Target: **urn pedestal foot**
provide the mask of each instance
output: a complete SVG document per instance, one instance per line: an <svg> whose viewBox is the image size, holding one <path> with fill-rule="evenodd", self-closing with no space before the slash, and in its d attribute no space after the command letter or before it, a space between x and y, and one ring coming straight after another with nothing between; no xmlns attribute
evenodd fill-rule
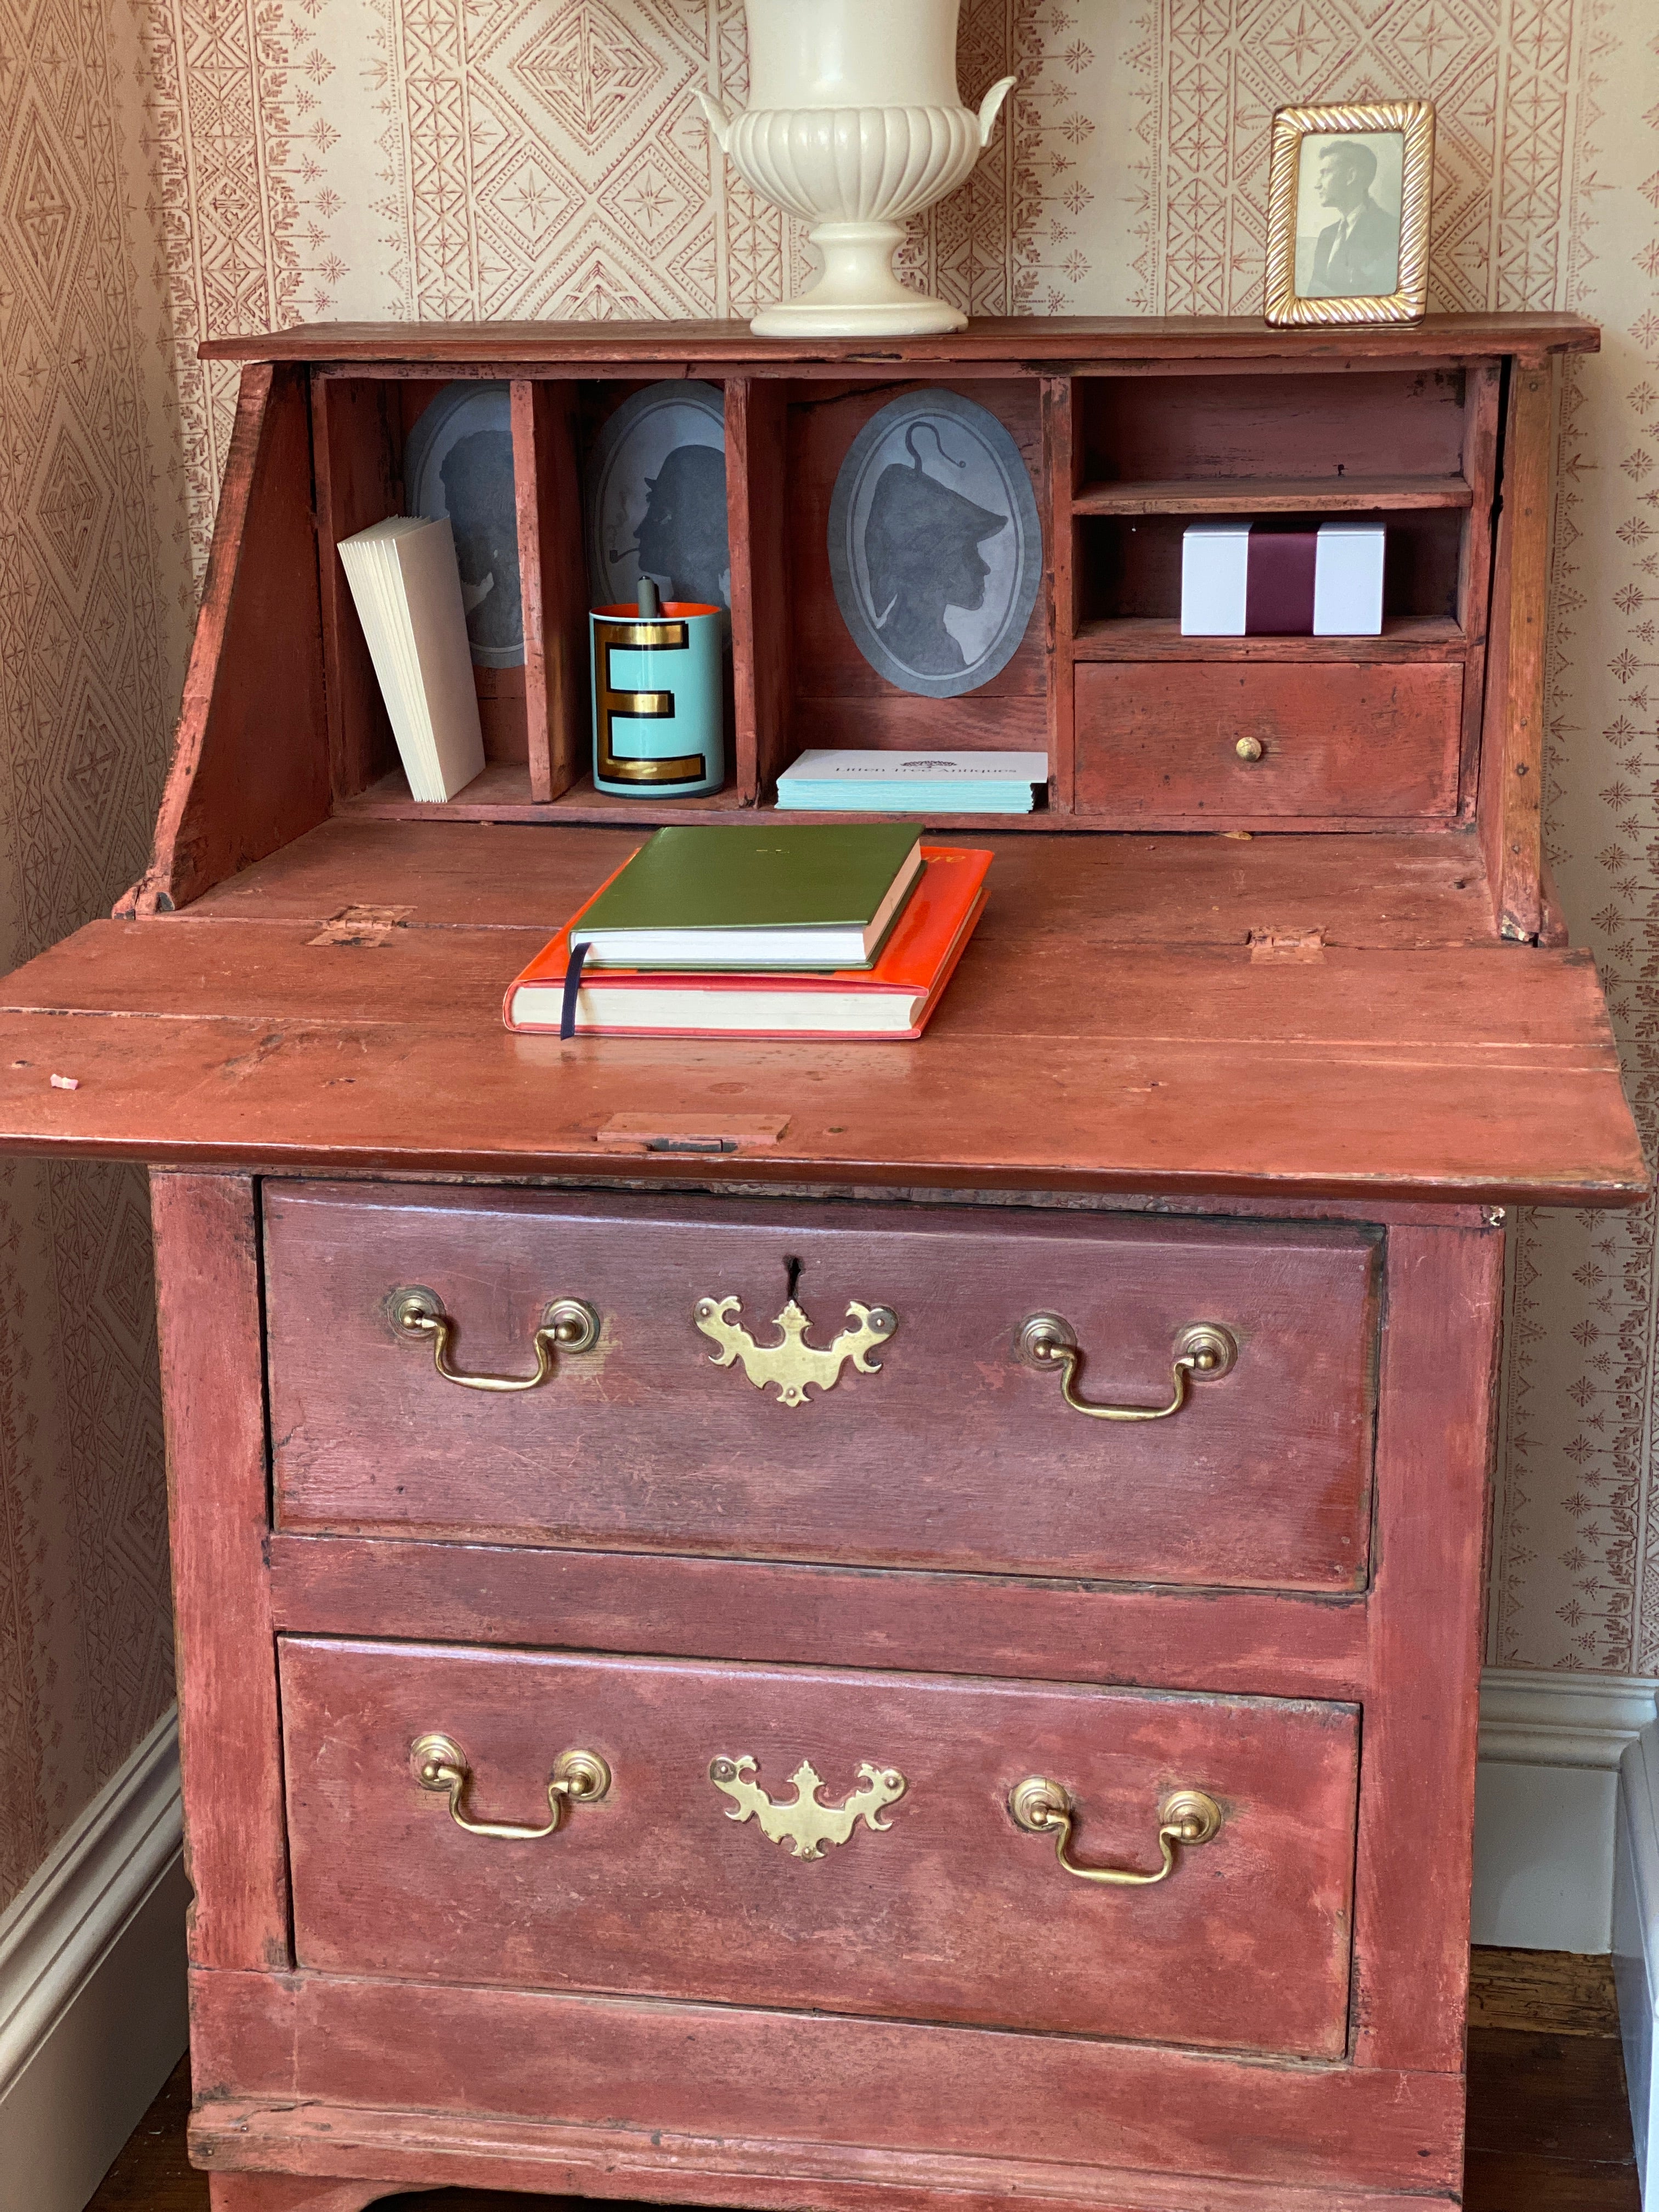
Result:
<svg viewBox="0 0 1659 2212"><path fill-rule="evenodd" d="M968 316L942 300L908 289L893 270L892 256L906 234L896 222L872 221L821 222L808 234L823 258L823 271L809 289L797 299L770 304L751 320L750 328L758 336L784 338L843 336L890 337L945 334L966 328Z"/></svg>

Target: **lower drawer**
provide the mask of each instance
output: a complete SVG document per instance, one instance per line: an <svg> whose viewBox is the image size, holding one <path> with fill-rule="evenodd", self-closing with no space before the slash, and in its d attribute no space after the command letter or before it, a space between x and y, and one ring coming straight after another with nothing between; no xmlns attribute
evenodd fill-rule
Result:
<svg viewBox="0 0 1659 2212"><path fill-rule="evenodd" d="M1147 822L1243 817L1449 817L1457 805L1463 675L1461 663L1220 662L1080 664L1076 672L1076 806L1080 812ZM1255 757L1240 757L1241 739Z"/></svg>
<svg viewBox="0 0 1659 2212"><path fill-rule="evenodd" d="M1346 2048L1358 1714L1345 1705L920 1677L288 1638L281 1647L283 1707L297 1962L307 1970L533 1989L593 1990L1085 2033L1293 2057L1334 2058ZM1170 1844L1170 1874L1151 1886L1116 1886L1076 1879L1060 1861L1057 1830L1022 1827L1010 1808L1023 1782L1056 1784L1072 1809L1066 1853L1084 1867L1156 1874L1166 1856L1159 1823L1206 1818L1202 1804L1171 1805L1177 1793L1203 1793L1221 1817L1207 1841ZM549 1796L561 1755L579 1750L604 1763L604 1795L574 1802ZM540 1838L466 1832L453 1817L497 1827L546 1826L556 1802L559 1823Z"/></svg>

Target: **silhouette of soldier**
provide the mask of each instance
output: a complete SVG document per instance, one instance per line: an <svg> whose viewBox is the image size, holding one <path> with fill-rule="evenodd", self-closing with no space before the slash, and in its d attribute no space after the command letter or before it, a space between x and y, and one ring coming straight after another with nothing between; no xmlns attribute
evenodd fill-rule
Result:
<svg viewBox="0 0 1659 2212"><path fill-rule="evenodd" d="M670 451L656 477L647 481L647 504L635 546L640 570L665 586L664 596L671 600L724 606L723 578L729 566L727 529L726 459L723 449L706 445L685 445Z"/></svg>
<svg viewBox="0 0 1659 2212"><path fill-rule="evenodd" d="M444 459L441 475L455 541L470 642L476 648L522 653L523 629L511 440L507 432L486 429L459 438Z"/></svg>
<svg viewBox="0 0 1659 2212"><path fill-rule="evenodd" d="M925 471L915 440L920 430L932 431L940 459L959 469L968 465L945 451L938 423L925 416L908 424L904 441L911 463L890 462L878 480L865 530L864 550L877 628L889 653L904 667L923 676L950 677L964 672L969 664L943 618L947 606L974 612L983 607L989 568L977 547L1008 527L1009 517L987 509Z"/></svg>
<svg viewBox="0 0 1659 2212"><path fill-rule="evenodd" d="M1378 166L1376 152L1358 140L1338 138L1327 142L1319 156L1316 190L1322 204L1334 210L1339 219L1318 232L1307 297L1369 297L1391 295L1399 288L1399 226L1370 196Z"/></svg>

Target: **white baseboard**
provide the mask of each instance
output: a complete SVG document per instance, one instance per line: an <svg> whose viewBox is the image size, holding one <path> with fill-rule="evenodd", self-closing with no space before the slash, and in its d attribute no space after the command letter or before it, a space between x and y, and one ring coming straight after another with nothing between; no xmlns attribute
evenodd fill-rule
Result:
<svg viewBox="0 0 1659 2212"><path fill-rule="evenodd" d="M1621 1756L1617 1813L1613 1958L1638 2171L1644 2203L1656 2202L1650 2186L1659 2180L1659 2114L1655 2109L1656 2005L1659 2005L1659 1722L1647 1725Z"/></svg>
<svg viewBox="0 0 1659 2212"><path fill-rule="evenodd" d="M142 1743L71 1828L0 1920L0 2198L28 2212L80 2212L185 2047L185 1911L189 1891L183 1875L176 1717L170 1713Z"/></svg>
<svg viewBox="0 0 1659 2212"><path fill-rule="evenodd" d="M1482 1680L1476 1799L1473 1939L1482 1945L1606 1954L1612 1946L1615 1808L1621 1753L1656 1717L1659 1679L1488 1668Z"/></svg>

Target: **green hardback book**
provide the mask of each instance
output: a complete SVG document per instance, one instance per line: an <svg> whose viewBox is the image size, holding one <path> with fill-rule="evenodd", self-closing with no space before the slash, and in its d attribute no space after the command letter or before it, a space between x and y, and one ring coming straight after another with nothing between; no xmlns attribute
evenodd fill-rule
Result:
<svg viewBox="0 0 1659 2212"><path fill-rule="evenodd" d="M799 827L769 820L761 825L671 827L658 830L590 905L572 936L572 949L585 943L592 964L647 969L669 967L843 969L869 966L913 888L922 866L919 836L914 825L885 823Z"/></svg>

